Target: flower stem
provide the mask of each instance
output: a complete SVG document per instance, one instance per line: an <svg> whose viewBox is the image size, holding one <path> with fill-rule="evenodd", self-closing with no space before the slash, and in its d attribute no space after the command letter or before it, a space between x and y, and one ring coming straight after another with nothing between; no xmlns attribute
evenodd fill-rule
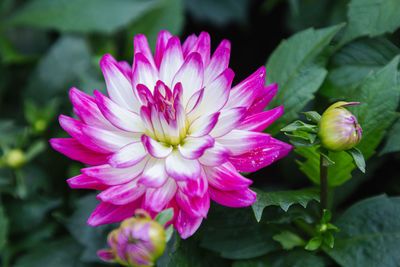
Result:
<svg viewBox="0 0 400 267"><path fill-rule="evenodd" d="M325 165L325 160L323 156L321 154L320 156L320 191L321 215L323 211L323 210L328 208L328 186L327 175L328 167L326 163Z"/></svg>

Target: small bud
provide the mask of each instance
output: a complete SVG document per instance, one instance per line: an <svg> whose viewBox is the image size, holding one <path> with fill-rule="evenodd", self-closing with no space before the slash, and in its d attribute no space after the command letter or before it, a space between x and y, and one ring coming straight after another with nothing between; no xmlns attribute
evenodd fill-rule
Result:
<svg viewBox="0 0 400 267"><path fill-rule="evenodd" d="M334 151L339 151L351 149L359 143L361 139L362 128L358 123L356 118L351 112L344 108L345 106L352 105L358 105L358 102L347 102L341 101L332 105L323 113L321 118L319 122L319 126L318 135L321 141L322 146L329 150Z"/></svg>
<svg viewBox="0 0 400 267"><path fill-rule="evenodd" d="M5 164L12 168L17 168L22 166L26 161L25 153L21 150L19 149L12 149L7 153L5 157Z"/></svg>
<svg viewBox="0 0 400 267"><path fill-rule="evenodd" d="M153 266L156 259L162 255L166 246L166 238L164 228L157 222L152 220L150 216L143 210L137 210L135 216L136 217L129 218L123 221L118 229L113 230L108 237L108 243L111 249L104 249L97 252L98 256L105 261L116 262L126 266Z"/></svg>

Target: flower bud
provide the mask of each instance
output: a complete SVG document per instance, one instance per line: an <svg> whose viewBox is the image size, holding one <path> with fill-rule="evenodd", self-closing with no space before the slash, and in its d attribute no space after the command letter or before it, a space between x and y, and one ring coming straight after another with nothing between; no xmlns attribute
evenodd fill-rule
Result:
<svg viewBox="0 0 400 267"><path fill-rule="evenodd" d="M157 222L152 220L150 216L143 210L138 209L136 212L135 217L129 218L123 221L118 229L113 230L108 236L108 243L111 249L105 249L98 251L98 256L105 261L116 262L126 266L153 266L156 259L162 255L166 246L166 236L163 227Z"/></svg>
<svg viewBox="0 0 400 267"><path fill-rule="evenodd" d="M16 168L20 167L25 163L26 159L25 155L23 151L19 149L12 149L6 154L5 159L5 163L12 168Z"/></svg>
<svg viewBox="0 0 400 267"><path fill-rule="evenodd" d="M358 102L349 102L339 101L332 105L323 113L321 118L319 122L319 126L318 135L321 141L322 146L327 149L333 151L339 151L351 149L359 143L361 139L362 128L358 123L356 118L351 112L344 108L345 106L352 105L358 105Z"/></svg>

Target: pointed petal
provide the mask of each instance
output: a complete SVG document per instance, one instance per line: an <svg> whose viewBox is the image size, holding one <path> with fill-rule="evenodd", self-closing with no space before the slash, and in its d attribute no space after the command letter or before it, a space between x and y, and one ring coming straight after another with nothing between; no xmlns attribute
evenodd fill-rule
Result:
<svg viewBox="0 0 400 267"><path fill-rule="evenodd" d="M181 210L178 215L177 219L175 220L174 225L177 230L182 238L185 239L193 235L195 231L199 228L201 223L203 219L202 217L190 217L188 214Z"/></svg>
<svg viewBox="0 0 400 267"><path fill-rule="evenodd" d="M135 142L128 144L115 153L109 157L109 164L114 167L118 168L122 168L129 167L136 164L141 161L146 157L148 153L145 149L142 143L143 142Z"/></svg>
<svg viewBox="0 0 400 267"><path fill-rule="evenodd" d="M205 79L204 83L206 87L210 82L211 82L218 76L226 69L228 68L230 56L230 52L231 46L229 41L227 40L223 40L219 45L215 51L205 71Z"/></svg>
<svg viewBox="0 0 400 267"><path fill-rule="evenodd" d="M118 66L120 70L128 80L129 81L131 81L132 77L132 66L126 61L119 61L118 64Z"/></svg>
<svg viewBox="0 0 400 267"><path fill-rule="evenodd" d="M164 30L163 30L158 34L156 47L155 52L155 63L157 68L159 68L162 60L165 49L167 45L168 41L172 36L168 31Z"/></svg>
<svg viewBox="0 0 400 267"><path fill-rule="evenodd" d="M182 156L187 159L197 159L203 155L206 149L211 148L214 144L214 140L211 136L207 135L206 136L200 137L191 137L189 136L184 139L182 143L178 145L178 148Z"/></svg>
<svg viewBox="0 0 400 267"><path fill-rule="evenodd" d="M198 53L191 53L186 59L182 66L176 74L174 78L172 84L175 86L179 81L182 85L183 89L182 100L182 104L185 106L192 95L203 87L204 71L202 62L201 57Z"/></svg>
<svg viewBox="0 0 400 267"><path fill-rule="evenodd" d="M209 64L210 58L210 45L211 47L210 35L206 32L201 32L199 36L191 49L189 53L189 54L195 52L199 53L201 56L203 64L203 66L207 66Z"/></svg>
<svg viewBox="0 0 400 267"><path fill-rule="evenodd" d="M158 74L156 70L142 53L137 53L134 57L134 65L133 69L132 82L133 88L136 88L138 84L142 84L146 86L152 93L158 79Z"/></svg>
<svg viewBox="0 0 400 267"><path fill-rule="evenodd" d="M133 41L134 45L134 54L140 53L143 54L150 63L151 64L155 67L155 63L150 49L148 44L147 39L144 34L139 34L135 36Z"/></svg>
<svg viewBox="0 0 400 267"><path fill-rule="evenodd" d="M220 116L219 112L211 114L201 116L195 119L190 125L188 131L188 135L192 136L193 137L201 137L209 134L216 124L218 120L219 114Z"/></svg>
<svg viewBox="0 0 400 267"><path fill-rule="evenodd" d="M160 78L168 87L172 88L172 81L175 75L181 67L184 61L180 41L178 37L173 37L169 39L169 40L162 59L159 72Z"/></svg>
<svg viewBox="0 0 400 267"><path fill-rule="evenodd" d="M249 108L248 110L248 114L249 116L263 111L270 102L272 99L276 94L278 90L278 86L275 82L274 84L269 85L260 90L258 97L257 97Z"/></svg>
<svg viewBox="0 0 400 267"><path fill-rule="evenodd" d="M231 153L229 149L217 142L215 142L213 147L208 149L204 152L203 156L199 158L199 162L203 165L208 166L217 166L222 164L227 161Z"/></svg>
<svg viewBox="0 0 400 267"><path fill-rule="evenodd" d="M286 156L294 147L291 145L276 139L272 138L271 137L269 144L270 145L279 146L280 148L280 152L278 158L277 158L278 160Z"/></svg>
<svg viewBox="0 0 400 267"><path fill-rule="evenodd" d="M103 74L105 78L108 94L113 101L122 106L130 110L137 111L139 110L139 104L133 93L132 87L131 83L120 70L118 67L118 63L111 55L107 54L103 56L100 62L100 66L102 70Z"/></svg>
<svg viewBox="0 0 400 267"><path fill-rule="evenodd" d="M240 190L234 191L222 191L209 187L209 192L211 199L218 203L219 204L229 207L246 207L252 205L256 200L256 193L248 188Z"/></svg>
<svg viewBox="0 0 400 267"><path fill-rule="evenodd" d="M203 167L210 186L223 191L230 191L248 188L251 183L252 185L252 181L239 174L235 167L230 163L228 162L222 165L214 167Z"/></svg>
<svg viewBox="0 0 400 267"><path fill-rule="evenodd" d="M155 188L159 188L166 183L168 177L167 174L165 170L165 160L162 159L150 158L147 163L145 168L140 178L139 179L138 183L140 183L147 187Z"/></svg>
<svg viewBox="0 0 400 267"><path fill-rule="evenodd" d="M196 160L190 160L183 158L178 150L174 150L166 159L166 163L165 168L168 175L178 181L183 181L193 179L191 180L198 179L200 173L200 163Z"/></svg>
<svg viewBox="0 0 400 267"><path fill-rule="evenodd" d="M104 261L109 262L111 262L115 260L115 257L111 249L100 249L102 250L98 250L97 253L98 257Z"/></svg>
<svg viewBox="0 0 400 267"><path fill-rule="evenodd" d="M124 108L115 103L110 99L106 97L97 90L94 93L96 100L98 106L104 116L109 121L116 127L122 130L130 132L145 132L146 130L141 118L138 114Z"/></svg>
<svg viewBox="0 0 400 267"><path fill-rule="evenodd" d="M114 168L107 164L81 169L82 173L86 175L94 178L98 180L107 185L117 185L126 183L139 176L142 172L146 164L147 160L142 160L142 161L133 166L126 168Z"/></svg>
<svg viewBox="0 0 400 267"><path fill-rule="evenodd" d="M264 87L265 81L265 75L266 73L264 65L257 70L257 71L240 83L231 89L229 99L226 104L224 108L235 107L250 107L252 104L255 98L259 95L258 91Z"/></svg>
<svg viewBox="0 0 400 267"><path fill-rule="evenodd" d="M283 114L283 106L279 106L271 110L255 114L247 117L238 127L238 129L250 131L261 132Z"/></svg>
<svg viewBox="0 0 400 267"><path fill-rule="evenodd" d="M98 194L97 198L102 200L102 201L116 205L125 205L135 201L143 195L146 189L144 185L138 184L138 180L133 180L133 181L120 185L110 187L99 194Z"/></svg>
<svg viewBox="0 0 400 267"><path fill-rule="evenodd" d="M76 114L84 123L101 128L109 129L111 130L116 128L110 124L104 117L100 111L93 97L86 94L75 88L71 88L69 92L69 96L71 101L74 106L74 111Z"/></svg>
<svg viewBox="0 0 400 267"><path fill-rule="evenodd" d="M195 44L197 39L197 36L194 34L193 34L188 37L187 38L184 42L182 46L183 54L185 58L186 58L189 53Z"/></svg>
<svg viewBox="0 0 400 267"><path fill-rule="evenodd" d="M278 159L280 152L281 148L278 146L268 144L268 145L257 147L246 153L239 155L230 157L230 162L241 172L251 172L256 171L269 165Z"/></svg>
<svg viewBox="0 0 400 267"><path fill-rule="evenodd" d="M109 187L98 180L91 177L89 177L83 174L80 174L67 180L68 185L73 189L87 189L104 190L108 188Z"/></svg>
<svg viewBox="0 0 400 267"><path fill-rule="evenodd" d="M180 208L191 217L198 217L200 216L205 218L207 215L210 205L210 198L207 192L202 196L198 197L190 197L178 190L176 194L176 200Z"/></svg>
<svg viewBox="0 0 400 267"><path fill-rule="evenodd" d="M172 146L167 144L163 143L157 141L152 138L145 135L142 135L142 142L145 147L147 150L153 157L161 159L162 158L166 158L172 152L173 148Z"/></svg>
<svg viewBox="0 0 400 267"><path fill-rule="evenodd" d="M188 101L185 108L186 113L189 113L193 111L201 101L204 93L204 89L205 88L201 89L192 95Z"/></svg>
<svg viewBox="0 0 400 267"><path fill-rule="evenodd" d="M235 107L237 108L223 109L221 110L218 119L218 121L213 129L210 133L211 136L216 137L220 137L230 132L234 129L242 122L246 115L247 109L243 107Z"/></svg>
<svg viewBox="0 0 400 267"><path fill-rule="evenodd" d="M144 207L145 209L149 209L157 213L161 211L167 206L170 201L175 195L177 188L176 182L173 179L169 178L163 186L158 188L153 188L147 189L144 200Z"/></svg>
<svg viewBox="0 0 400 267"><path fill-rule="evenodd" d="M101 202L96 208L88 219L87 224L94 226L100 226L98 225L113 223L121 221L134 215L136 209L140 207L141 200L136 202L130 203L126 205L115 205L105 202Z"/></svg>
<svg viewBox="0 0 400 267"><path fill-rule="evenodd" d="M246 131L242 130L234 130L226 135L216 139L219 143L223 145L231 151L233 155L239 155L250 151L258 147L268 144L271 135L262 133Z"/></svg>
<svg viewBox="0 0 400 267"><path fill-rule="evenodd" d="M93 151L82 145L74 138L54 138L50 139L50 143L53 149L61 153L74 160L76 160L89 165L94 165L103 164L107 162L107 158L110 154L104 154L97 152Z"/></svg>

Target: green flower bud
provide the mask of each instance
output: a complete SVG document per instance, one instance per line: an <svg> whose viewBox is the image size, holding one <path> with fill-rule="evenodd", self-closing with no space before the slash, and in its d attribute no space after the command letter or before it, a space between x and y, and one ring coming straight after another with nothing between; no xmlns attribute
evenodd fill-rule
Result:
<svg viewBox="0 0 400 267"><path fill-rule="evenodd" d="M356 118L351 112L343 107L350 105L356 105L360 103L356 102L349 102L339 101L332 105L323 113L321 118L319 122L319 126L318 135L321 141L322 146L327 149L333 151L341 151L350 149L357 145L361 141L362 128L358 123Z"/></svg>
<svg viewBox="0 0 400 267"><path fill-rule="evenodd" d="M5 157L5 164L12 168L17 168L22 166L26 162L26 158L25 154L22 150L18 149L13 149L7 153Z"/></svg>
<svg viewBox="0 0 400 267"><path fill-rule="evenodd" d="M105 249L98 251L98 256L106 261L117 262L123 265L136 267L153 266L156 259L162 255L166 246L166 236L163 227L157 222L152 220L150 216L143 210L138 209L136 212L135 217L129 218L123 221L118 229L113 230L108 237L108 243L111 249Z"/></svg>

